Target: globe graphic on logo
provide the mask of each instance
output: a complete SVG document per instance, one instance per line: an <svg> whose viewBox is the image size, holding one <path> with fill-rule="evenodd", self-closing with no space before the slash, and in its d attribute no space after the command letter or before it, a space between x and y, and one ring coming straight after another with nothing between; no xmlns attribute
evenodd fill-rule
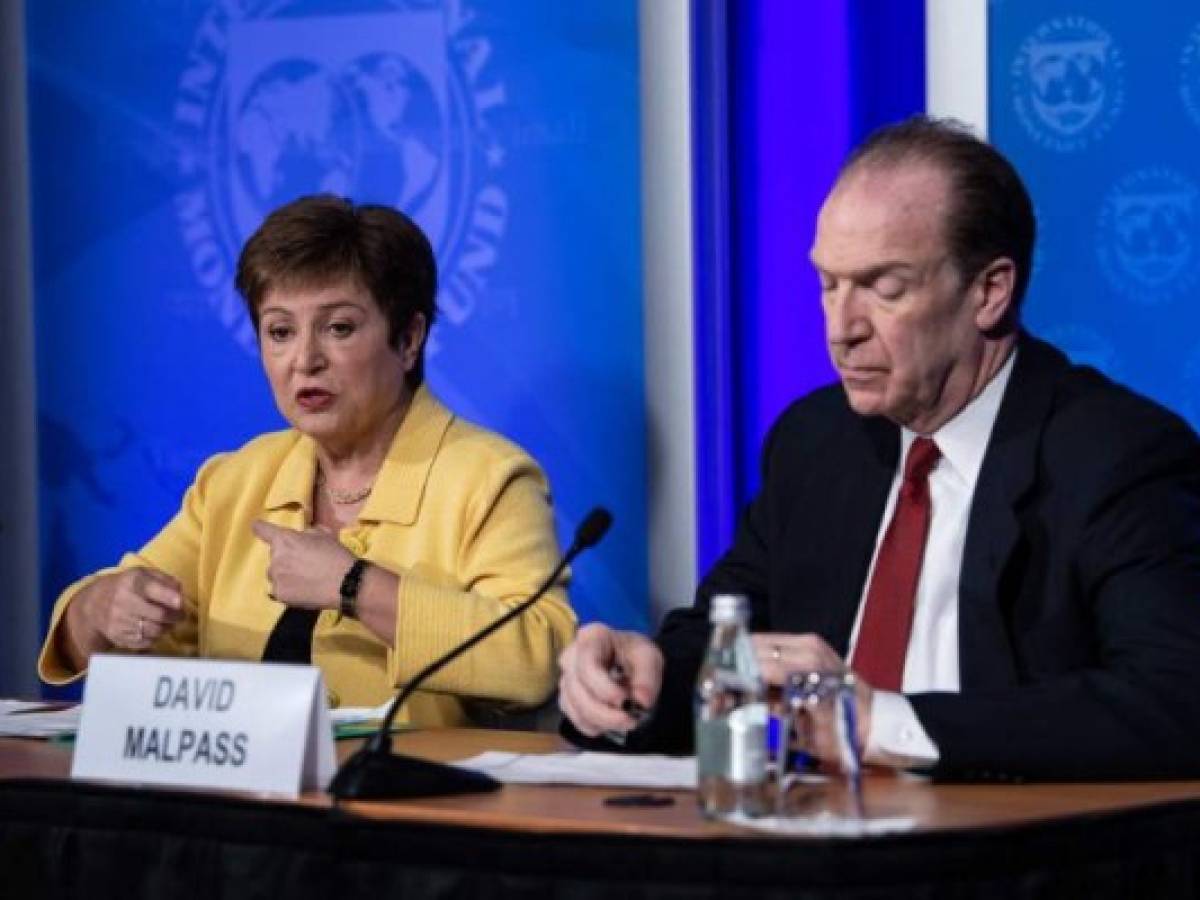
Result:
<svg viewBox="0 0 1200 900"><path fill-rule="evenodd" d="M362 57L345 68L339 80L344 90L353 100L359 125L359 155L356 176L357 200L371 199L392 204L415 214L425 202L436 184L442 163L442 149L445 145L442 117L431 86L421 73L399 56L389 53L377 53Z"/></svg>
<svg viewBox="0 0 1200 900"><path fill-rule="evenodd" d="M1102 111L1106 97L1106 82L1105 49L1102 43L1093 41L1074 44L1046 45L1035 52L1031 70L1034 107L1045 122L1065 134L1074 134L1086 128Z"/></svg>
<svg viewBox="0 0 1200 900"><path fill-rule="evenodd" d="M289 59L268 66L249 86L235 117L233 138L236 176L261 215L301 195L324 191L352 198L357 202L378 202L400 207L412 213L426 201L436 185L441 165L442 119L430 84L417 70L396 54L380 53L360 57L335 72L303 59Z"/></svg>
<svg viewBox="0 0 1200 900"><path fill-rule="evenodd" d="M1170 281L1186 268L1192 255L1193 249L1189 234L1194 228L1188 213L1186 196L1168 194L1160 197L1151 196L1126 198L1116 221L1116 252L1127 272L1149 286L1160 286Z"/></svg>

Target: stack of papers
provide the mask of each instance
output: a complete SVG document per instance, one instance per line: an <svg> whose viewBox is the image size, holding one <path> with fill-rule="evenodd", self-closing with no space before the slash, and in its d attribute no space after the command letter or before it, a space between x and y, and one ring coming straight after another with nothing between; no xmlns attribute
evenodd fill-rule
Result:
<svg viewBox="0 0 1200 900"><path fill-rule="evenodd" d="M50 738L74 735L78 729L81 708L77 705L36 701L0 700L0 737Z"/></svg>
<svg viewBox="0 0 1200 900"><path fill-rule="evenodd" d="M338 707L330 710L330 717L335 739L339 740L351 738L369 737L379 729L392 701L390 699L375 707ZM390 730L394 732L406 730L412 726L405 723L394 723Z"/></svg>
<svg viewBox="0 0 1200 900"><path fill-rule="evenodd" d="M20 737L45 739L74 736L78 729L81 707L77 705L53 702L0 699L0 737ZM377 708L343 708L330 711L336 737L362 737L373 733L378 727L389 706L390 700ZM401 730L403 726L396 725L392 730Z"/></svg>
<svg viewBox="0 0 1200 900"><path fill-rule="evenodd" d="M333 726L350 725L361 725L369 722L378 725L386 714L393 700L389 699L376 707L338 707L330 710L330 718Z"/></svg>

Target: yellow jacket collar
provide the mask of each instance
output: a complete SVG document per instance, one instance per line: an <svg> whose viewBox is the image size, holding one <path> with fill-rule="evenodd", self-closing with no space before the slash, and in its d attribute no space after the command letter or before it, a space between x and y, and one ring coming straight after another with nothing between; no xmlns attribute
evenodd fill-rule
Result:
<svg viewBox="0 0 1200 900"><path fill-rule="evenodd" d="M306 521L311 521L313 488L316 470L316 458L315 445L311 438L293 431L296 439L281 462L264 500L264 510L274 510L291 507L302 507L306 514Z"/></svg>
<svg viewBox="0 0 1200 900"><path fill-rule="evenodd" d="M363 521L385 521L406 525L414 524L436 453L454 416L422 384L415 393L410 407L398 429L376 479L374 488L358 518ZM311 507L316 469L316 446L311 438L298 434L297 439L282 461L268 492L264 507L269 510L292 506L302 507L311 521Z"/></svg>

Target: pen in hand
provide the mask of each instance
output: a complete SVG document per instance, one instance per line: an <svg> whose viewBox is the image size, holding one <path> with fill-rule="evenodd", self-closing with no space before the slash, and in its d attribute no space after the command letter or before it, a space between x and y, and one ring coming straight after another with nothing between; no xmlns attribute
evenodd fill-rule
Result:
<svg viewBox="0 0 1200 900"><path fill-rule="evenodd" d="M650 716L651 710L640 703L632 695L627 693L621 704L621 710L635 722L635 728L645 722ZM619 663L615 663L610 666L608 673L609 677L614 683L628 689L628 678L624 670ZM625 743L627 732L611 730L604 733L604 737L613 742L621 745Z"/></svg>

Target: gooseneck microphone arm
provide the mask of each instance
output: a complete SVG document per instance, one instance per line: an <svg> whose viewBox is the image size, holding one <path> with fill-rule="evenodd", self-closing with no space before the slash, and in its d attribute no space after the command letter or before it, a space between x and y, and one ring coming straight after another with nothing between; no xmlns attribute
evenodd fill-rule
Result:
<svg viewBox="0 0 1200 900"><path fill-rule="evenodd" d="M391 727L398 710L409 697L435 673L534 605L558 579L562 572L579 554L593 546L604 536L612 522L611 514L605 508L597 507L591 510L577 529L572 543L557 565L532 595L425 667L408 681L392 702L380 726L364 746L345 762L330 783L329 794L346 799L386 799L469 792L495 789L499 784L482 774L391 753Z"/></svg>
<svg viewBox="0 0 1200 900"><path fill-rule="evenodd" d="M611 514L600 507L592 510L578 529L574 540L555 568L530 597L511 609L481 630L428 665L409 681L392 702L379 730L370 738L370 745L380 745L390 742L389 734L395 716L402 705L428 678L512 620L522 614L539 600L557 580L563 571L582 551L591 547L602 537L611 523Z"/></svg>

